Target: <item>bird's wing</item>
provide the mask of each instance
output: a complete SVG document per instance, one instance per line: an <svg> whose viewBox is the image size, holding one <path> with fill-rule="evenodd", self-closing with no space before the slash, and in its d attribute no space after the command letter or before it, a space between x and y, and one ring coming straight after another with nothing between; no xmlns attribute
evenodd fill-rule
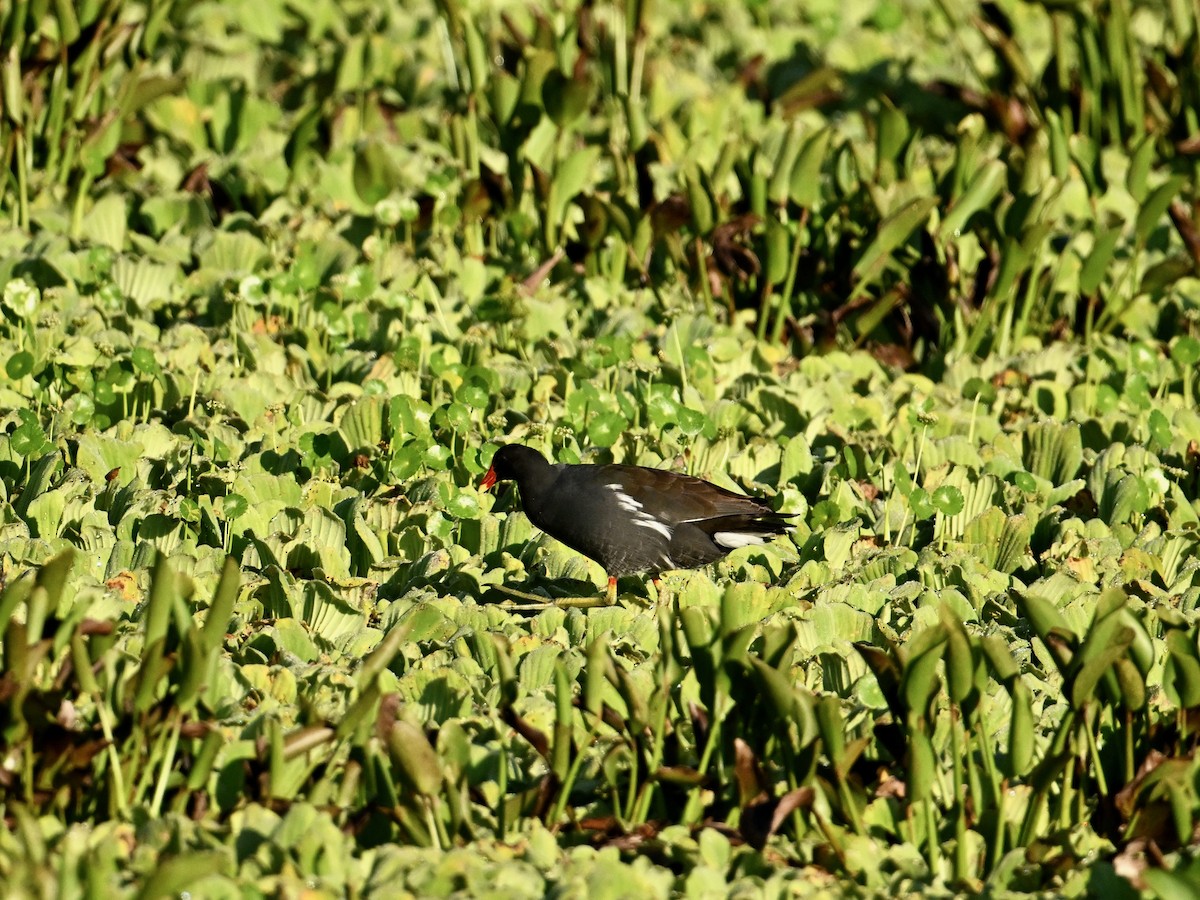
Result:
<svg viewBox="0 0 1200 900"><path fill-rule="evenodd" d="M620 485L623 492L639 504L643 513L671 525L729 516L741 516L754 517L774 514L767 501L735 493L695 477L666 471L632 466L613 465L604 467L605 483Z"/></svg>

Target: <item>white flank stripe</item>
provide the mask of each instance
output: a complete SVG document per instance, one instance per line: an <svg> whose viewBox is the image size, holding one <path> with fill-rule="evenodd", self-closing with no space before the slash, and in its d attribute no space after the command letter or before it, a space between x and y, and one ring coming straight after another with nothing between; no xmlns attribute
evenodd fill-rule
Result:
<svg viewBox="0 0 1200 900"><path fill-rule="evenodd" d="M647 528L655 531L662 535L666 539L670 540L672 536L672 529L665 523L645 514L642 514L634 519L634 523L640 527Z"/></svg>
<svg viewBox="0 0 1200 900"><path fill-rule="evenodd" d="M643 528L654 530L665 538L670 540L673 532L669 525L642 511L643 505L625 492L619 483L610 483L605 486L613 491L619 507L623 510L633 515L633 524Z"/></svg>
<svg viewBox="0 0 1200 900"><path fill-rule="evenodd" d="M624 510L635 513L642 509L642 504L624 492L622 487L618 482L605 485L614 492L619 506Z"/></svg>
<svg viewBox="0 0 1200 900"><path fill-rule="evenodd" d="M719 531L712 535L713 541L720 546L729 549L734 549L747 546L758 545L765 543L766 537L760 534L726 531Z"/></svg>

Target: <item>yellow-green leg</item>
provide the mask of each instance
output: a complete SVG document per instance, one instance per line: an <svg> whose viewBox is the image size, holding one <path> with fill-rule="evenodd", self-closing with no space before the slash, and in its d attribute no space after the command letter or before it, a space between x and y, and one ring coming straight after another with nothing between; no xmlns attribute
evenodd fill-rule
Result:
<svg viewBox="0 0 1200 900"><path fill-rule="evenodd" d="M652 583L655 589L653 598L654 602L661 604L666 602L668 598L668 593L660 577L656 576L652 578Z"/></svg>

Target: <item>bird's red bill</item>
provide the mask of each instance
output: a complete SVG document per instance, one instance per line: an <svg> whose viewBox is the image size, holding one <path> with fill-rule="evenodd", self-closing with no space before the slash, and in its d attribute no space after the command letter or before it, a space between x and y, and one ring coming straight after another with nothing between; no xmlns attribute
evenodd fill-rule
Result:
<svg viewBox="0 0 1200 900"><path fill-rule="evenodd" d="M479 487L484 490L489 490L496 484L497 478L494 467L491 466L480 482Z"/></svg>

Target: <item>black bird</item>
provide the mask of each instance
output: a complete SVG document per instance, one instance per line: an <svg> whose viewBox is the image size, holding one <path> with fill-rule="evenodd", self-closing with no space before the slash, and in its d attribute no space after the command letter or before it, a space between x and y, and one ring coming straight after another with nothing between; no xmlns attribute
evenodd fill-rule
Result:
<svg viewBox="0 0 1200 900"><path fill-rule="evenodd" d="M600 564L608 575L608 602L615 601L617 576L646 572L657 574L665 570L693 568L712 563L738 547L759 544L789 528L789 515L773 511L765 500L737 494L695 477L656 469L627 465L550 464L536 449L514 444L499 448L479 486L488 490L499 481L516 480L525 514L537 528Z"/></svg>

